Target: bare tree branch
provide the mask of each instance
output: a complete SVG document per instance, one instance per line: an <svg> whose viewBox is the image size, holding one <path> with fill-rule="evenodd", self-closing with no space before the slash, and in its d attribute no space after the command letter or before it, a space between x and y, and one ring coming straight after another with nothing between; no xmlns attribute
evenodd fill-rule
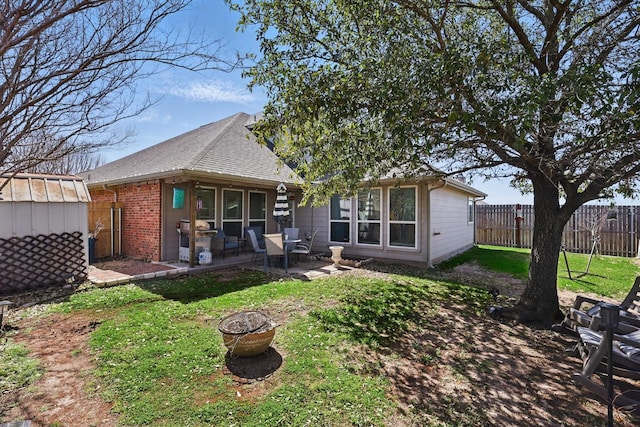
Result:
<svg viewBox="0 0 640 427"><path fill-rule="evenodd" d="M94 153L98 148L120 143L125 136L115 137L108 131L112 125L153 105L154 101L148 98L136 105L136 83L156 72L159 67L175 67L195 71L213 70L230 71L243 63L239 56L225 58L222 53L223 43L218 39L210 40L191 31L169 28L168 19L184 11L192 0L14 0L2 2L0 9L0 145L0 173L14 174L25 170L38 170L38 165L73 154ZM46 141L36 142L45 136Z"/></svg>

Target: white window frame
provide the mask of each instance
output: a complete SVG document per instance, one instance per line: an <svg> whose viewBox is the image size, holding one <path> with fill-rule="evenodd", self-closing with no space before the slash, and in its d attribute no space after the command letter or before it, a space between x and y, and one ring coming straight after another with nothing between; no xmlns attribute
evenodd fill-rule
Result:
<svg viewBox="0 0 640 427"><path fill-rule="evenodd" d="M215 228L216 215L217 201L217 190L215 187L203 186L196 189L196 210L197 208L197 194L199 190L209 190L213 192L213 205L212 209L213 217L211 218L202 218L198 216L198 211L196 211L196 219L203 220L209 223L211 228Z"/></svg>
<svg viewBox="0 0 640 427"><path fill-rule="evenodd" d="M383 238L382 233L383 229L382 220L382 215L384 207L383 199L383 195L382 188L377 187L367 190L363 190L359 191L356 200L356 215L358 216L356 220L356 243L360 245L365 245L369 247L381 247ZM360 194L365 194L370 193L375 191L379 193L380 206L379 207L379 219L360 218L360 210L359 208ZM360 223L378 224L380 234L378 243L373 243L364 241L360 241Z"/></svg>
<svg viewBox="0 0 640 427"><path fill-rule="evenodd" d="M221 227L224 231L224 225L227 223L240 223L240 233L242 233L245 215L244 211L245 201L244 199L245 193L243 190L233 189L229 189L225 188L222 192L221 215ZM239 210L240 212L240 218L232 218L230 219L225 217L226 211L227 213L226 199L225 195L232 192L235 193L240 193L241 197L241 203L242 205Z"/></svg>
<svg viewBox="0 0 640 427"><path fill-rule="evenodd" d="M350 244L352 240L351 238L352 230L352 204L353 206L352 198L348 198L346 199L340 198L341 207L340 207L342 212L344 205L348 206L348 219L332 219L332 206L334 202L334 197L339 197L335 195L331 197L329 205L329 234L328 238L330 243L345 244ZM349 232L347 237L349 241L335 241L331 240L332 230L332 225L335 224L347 224L349 228Z"/></svg>
<svg viewBox="0 0 640 427"><path fill-rule="evenodd" d="M388 220L387 223L387 244L390 248L399 249L404 249L413 250L418 249L418 230L419 226L418 221L419 194L417 186L413 185L409 186L390 187L387 192L387 201L386 212ZM415 196L414 199L415 204L414 207L414 221L402 220L396 220L392 218L391 211L391 200L392 192L397 189L407 189L412 188ZM391 239L392 238L391 231L391 226L394 224L414 225L414 246L400 245L392 244Z"/></svg>
<svg viewBox="0 0 640 427"><path fill-rule="evenodd" d="M475 221L475 202L474 198L470 197L468 199L468 205L467 218L468 224L473 224Z"/></svg>
<svg viewBox="0 0 640 427"><path fill-rule="evenodd" d="M249 203L248 210L248 224L250 227L254 223L260 222L262 224L264 233L268 232L266 227L267 225L267 192L263 191L249 191L248 199ZM264 218L252 218L251 215L252 211L251 200L252 200L251 195L253 194L261 194L264 198Z"/></svg>

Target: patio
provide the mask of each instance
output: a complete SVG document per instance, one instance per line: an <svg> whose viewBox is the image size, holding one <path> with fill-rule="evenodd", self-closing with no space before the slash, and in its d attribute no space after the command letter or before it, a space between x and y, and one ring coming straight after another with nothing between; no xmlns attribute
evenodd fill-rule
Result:
<svg viewBox="0 0 640 427"><path fill-rule="evenodd" d="M231 267L249 268L262 271L263 267L262 257L253 262L254 254L249 252L235 256L228 256L223 259L219 257L215 257L210 265L197 265L192 268L185 262L176 261L168 262L148 262L131 259L123 259L100 262L89 266L88 279L95 284L105 286L115 285L135 281L189 274L199 274ZM345 266L335 267L332 263L322 260L317 260L312 263L305 260L299 260L288 267L288 273L285 273L284 268L270 266L267 270L269 274L294 277L304 280L312 280L352 270L352 267Z"/></svg>

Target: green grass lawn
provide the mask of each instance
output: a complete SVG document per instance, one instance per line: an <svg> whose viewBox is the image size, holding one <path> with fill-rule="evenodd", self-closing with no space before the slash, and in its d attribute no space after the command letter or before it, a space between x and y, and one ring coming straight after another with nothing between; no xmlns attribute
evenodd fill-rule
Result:
<svg viewBox="0 0 640 427"><path fill-rule="evenodd" d="M232 274L212 274L168 280L155 280L109 288L97 288L74 294L65 302L50 305L50 311L69 314L82 313L102 318L89 341L97 363L94 393L113 403L123 425L186 426L393 426L388 414L397 414L397 402L390 396L388 379L354 355L382 349L389 354L395 336L411 329L430 330L443 322L437 318L440 306L453 305L463 314L473 317L482 316L492 299L485 290L428 278L423 271L400 267L395 274L382 278L347 275L312 281L278 279L253 271L239 271ZM279 323L275 340L279 355L283 360L277 375L254 387L248 396L244 396L225 369L228 359L217 326L220 319L232 312L253 309L268 310ZM625 294L639 271L632 259L594 257L588 274L574 281L568 280L563 262L558 269L560 287L579 291L586 290L614 297ZM451 268L460 263L476 261L486 268L527 278L528 251L494 247L478 247L449 261L439 268ZM470 406L464 409L439 407L418 419L434 420L432 425L472 426L486 424L486 414ZM38 377L34 363L21 347L12 350L12 371L26 371L5 381L24 384ZM570 268L576 272L584 271L588 256L569 255ZM426 364L439 358L439 349L431 349L420 358ZM8 352L0 352L0 363L4 366ZM4 389L10 389L12 385L3 383Z"/></svg>
<svg viewBox="0 0 640 427"><path fill-rule="evenodd" d="M558 271L558 288L575 292L588 292L619 299L624 297L632 286L636 277L640 274L640 269L637 260L633 258L627 258L595 255L591 257L587 254L580 254L566 253L566 262L563 252L559 256ZM526 249L481 245L449 260L438 267L443 269L452 268L457 265L469 262L475 262L487 269L507 273L519 278L526 279L528 274L530 250Z"/></svg>

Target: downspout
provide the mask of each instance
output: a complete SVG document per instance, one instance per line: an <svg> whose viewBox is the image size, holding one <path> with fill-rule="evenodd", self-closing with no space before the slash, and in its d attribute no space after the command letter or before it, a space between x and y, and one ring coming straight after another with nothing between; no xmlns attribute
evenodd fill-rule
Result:
<svg viewBox="0 0 640 427"><path fill-rule="evenodd" d="M473 233L473 244L474 246L478 246L477 239L477 223L476 221L477 217L476 210L476 203L480 201L486 200L486 196L481 196L483 197L474 198L473 201L474 224Z"/></svg>
<svg viewBox="0 0 640 427"><path fill-rule="evenodd" d="M114 190L109 189L107 188L107 184L103 184L103 188L105 191L112 192L114 195L114 202L117 202L117 192Z"/></svg>
<svg viewBox="0 0 640 427"><path fill-rule="evenodd" d="M431 194L432 191L446 187L447 183L446 179L443 179L441 185L430 188L428 184L427 188L428 194L427 198L428 204L428 229L426 234L427 256L427 268L433 268L433 264L431 262L431 238L432 232L431 228L432 222L432 217L431 213L432 209Z"/></svg>
<svg viewBox="0 0 640 427"><path fill-rule="evenodd" d="M113 235L115 228L115 222L113 208L110 211L111 238L111 242L110 249L111 257L113 257L115 252ZM113 203L117 203L117 191L115 190L108 189L106 184L103 184L103 190L111 192L114 194L114 198ZM121 232L119 232L119 247L121 250ZM118 223L121 224L121 216Z"/></svg>

